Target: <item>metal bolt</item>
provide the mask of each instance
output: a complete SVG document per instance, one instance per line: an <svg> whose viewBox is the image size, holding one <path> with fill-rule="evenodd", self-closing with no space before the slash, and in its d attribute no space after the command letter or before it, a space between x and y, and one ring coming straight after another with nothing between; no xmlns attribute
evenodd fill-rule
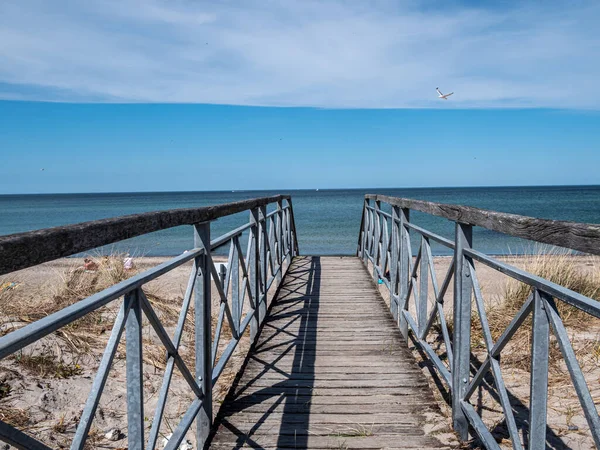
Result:
<svg viewBox="0 0 600 450"><path fill-rule="evenodd" d="M467 378L463 378L463 383L467 384L465 383L467 383Z"/></svg>
<svg viewBox="0 0 600 450"><path fill-rule="evenodd" d="M470 277L470 273L466 273L466 276L467 278Z"/></svg>

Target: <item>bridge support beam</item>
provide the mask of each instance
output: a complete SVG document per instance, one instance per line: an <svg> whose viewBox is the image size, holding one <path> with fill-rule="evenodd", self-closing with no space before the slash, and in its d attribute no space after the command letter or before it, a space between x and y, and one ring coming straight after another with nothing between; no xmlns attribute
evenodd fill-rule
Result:
<svg viewBox="0 0 600 450"><path fill-rule="evenodd" d="M468 421L461 406L461 402L465 396L469 382L470 374L470 343L471 321L471 304L473 288L473 283L470 277L469 264L470 257L465 255L464 250L472 247L472 226L457 222L455 229L455 253L456 263L454 281L454 312L452 383L452 410L453 426L459 437L463 441L468 439Z"/></svg>
<svg viewBox="0 0 600 450"><path fill-rule="evenodd" d="M368 200L365 199L363 203L363 208L360 228L359 233L359 239L358 246L357 255L365 265L367 261L366 256L366 251L365 246L367 234L368 222L368 209L367 211Z"/></svg>
<svg viewBox="0 0 600 450"><path fill-rule="evenodd" d="M280 269L276 277L276 286L279 287L281 283L282 279L283 267L283 230L282 226L283 218L283 201L277 201L277 213L275 225L276 247L276 259L278 266L279 264ZM275 249L271 249L271 251L275 251Z"/></svg>
<svg viewBox="0 0 600 450"><path fill-rule="evenodd" d="M266 316L267 310L267 293L268 273L268 266L267 243L268 239L267 216L266 206L262 206L258 208L259 224L259 259L260 265L259 272L260 272L258 293L259 327L261 326Z"/></svg>
<svg viewBox="0 0 600 450"><path fill-rule="evenodd" d="M399 228L398 223L400 215L400 211L398 207L394 206L392 208L391 233L390 279L390 309L393 317L396 322L398 321L399 294L398 291L398 270L399 248Z"/></svg>
<svg viewBox="0 0 600 450"><path fill-rule="evenodd" d="M373 260L373 278L376 283L378 283L379 275L377 270L377 266L379 261L380 255L380 249L379 247L381 239L382 221L380 214L380 210L381 204L379 201L375 201L375 210L373 214L374 232L374 238L372 254Z"/></svg>
<svg viewBox="0 0 600 450"><path fill-rule="evenodd" d="M250 338L251 342L253 344L258 334L260 319L259 321L260 308L259 304L260 298L260 285L259 262L259 214L258 209L252 209L250 212L250 223L252 224L249 237L250 241L248 260L249 276L250 289L254 304L254 313L250 323Z"/></svg>
<svg viewBox="0 0 600 450"><path fill-rule="evenodd" d="M408 289L410 277L411 258L409 228L405 225L409 222L410 216L410 210L402 207L399 211L400 215L399 246L399 308L400 330L404 339L408 342L408 323L402 311L407 310L408 300Z"/></svg>
<svg viewBox="0 0 600 450"><path fill-rule="evenodd" d="M287 200L289 207L288 212L289 210L290 224L290 235L292 239L290 249L290 254L293 256L299 256L299 247L298 243L296 230L295 221L291 196ZM290 261L291 264L291 258Z"/></svg>
<svg viewBox="0 0 600 450"><path fill-rule="evenodd" d="M532 327L532 349L530 387L529 448L531 450L542 450L546 448L547 408L548 386L549 342L549 322L545 311L548 295L535 289L534 292L534 301Z"/></svg>
<svg viewBox="0 0 600 450"><path fill-rule="evenodd" d="M197 447L202 449L211 431L212 423L212 357L211 350L212 346L211 309L211 289L210 222L194 225L194 247L205 249L204 253L194 259L197 270L197 278L195 286L195 347L196 351L195 360L195 367L196 377L200 384L204 396L201 408L196 419Z"/></svg>
<svg viewBox="0 0 600 450"><path fill-rule="evenodd" d="M143 450L144 446L144 422L143 399L143 370L142 347L142 314L138 290L134 290L125 295L125 310L130 309L126 323L126 367L128 434L128 445L131 450Z"/></svg>

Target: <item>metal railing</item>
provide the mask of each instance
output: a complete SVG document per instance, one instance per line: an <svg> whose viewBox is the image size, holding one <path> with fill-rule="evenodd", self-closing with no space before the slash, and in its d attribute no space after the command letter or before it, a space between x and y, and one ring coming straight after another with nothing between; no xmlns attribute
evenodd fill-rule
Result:
<svg viewBox="0 0 600 450"><path fill-rule="evenodd" d="M127 432L128 450L155 449L175 365L184 378L195 397L168 440L167 450L177 449L197 417L197 447L202 448L209 434L212 423L212 387L218 379L246 329L250 326L250 337L253 342L267 312L267 294L274 282L278 286L291 260L298 252L292 202L290 196L275 196L195 209L185 209L148 213L0 237L0 274L27 267L152 231L188 224L194 227L194 248L185 253L0 338L0 359L6 358L30 344L108 304L123 299L70 447L83 450L123 332L126 336ZM170 337L143 290L143 285L189 261L193 264L174 334ZM145 446L143 401L142 314L146 317L167 352L167 362L149 435ZM194 305L195 339L195 368L191 371L178 351L188 311L193 300ZM51 449L47 445L0 420L0 439L20 449ZM250 221L226 234L211 240L210 221L249 209ZM214 338L211 329L211 275L221 300ZM227 271L217 271L210 252L229 244ZM224 320L229 324L232 336L219 358L217 352ZM248 243L245 255L241 247L240 236L249 229ZM276 203L276 210L266 213L269 203ZM249 304L243 316L246 297Z"/></svg>
<svg viewBox="0 0 600 450"><path fill-rule="evenodd" d="M471 398L491 370L494 380L496 395L501 405L512 446L515 450L523 447L500 366L500 354L528 316L532 313L531 373L528 438L524 445L530 449L542 449L546 446L549 354L550 330L554 334L568 370L596 446L600 448L600 419L588 386L556 306L556 301L564 302L595 317L600 317L600 303L571 290L491 257L473 248L472 233L473 226L479 226L510 235L600 255L600 226L596 225L538 219L468 207L375 195L366 195L358 244L358 255L368 267L371 262L375 281L382 280L390 292L390 308L404 338L412 338L430 361L451 393L453 427L462 440L469 439L469 424L488 449L500 449L499 445L471 402ZM475 261L531 286L531 293L522 307L495 342L492 336L477 275ZM452 220L455 224L455 237L452 241L410 222L410 209ZM485 343L485 358L477 371L471 372L471 342L472 312L478 316ZM453 251L452 260L440 286L436 277L431 248L431 240ZM447 358L444 362L427 340L437 319ZM445 317L444 298L454 279L453 329L451 334ZM412 253L410 233L421 237L416 257ZM433 288L433 308L428 310L428 286ZM390 212L382 211L382 202L388 204Z"/></svg>

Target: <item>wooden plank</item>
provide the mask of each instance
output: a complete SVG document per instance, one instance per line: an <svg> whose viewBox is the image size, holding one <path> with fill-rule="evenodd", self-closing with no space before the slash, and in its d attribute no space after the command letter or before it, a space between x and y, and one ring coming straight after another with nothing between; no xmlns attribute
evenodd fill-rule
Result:
<svg viewBox="0 0 600 450"><path fill-rule="evenodd" d="M334 334L330 333L324 334L321 330L321 334L302 332L300 335L292 336L285 334L275 334L270 336L259 344L258 349L264 348L266 346L276 344L288 344L301 345L305 344L310 345L321 344L338 345L342 346L347 345L351 345L355 346L357 338L363 343L367 344L377 344L393 342L400 342L400 338L391 338L385 341L386 335L361 335L357 333L355 336L348 334Z"/></svg>
<svg viewBox="0 0 600 450"><path fill-rule="evenodd" d="M404 366L400 364L386 363L379 365L374 365L367 363L360 365L355 364L351 365L346 364L337 366L333 365L306 366L278 365L273 367L269 367L266 372L264 367L257 364L250 368L246 369L245 373L249 375L255 375L260 374L267 377L270 372L280 373L281 369L289 376L293 377L307 375L317 378L328 374L353 376L367 374L397 374ZM283 370L283 366L288 370Z"/></svg>
<svg viewBox="0 0 600 450"><path fill-rule="evenodd" d="M283 395L315 396L315 391L318 390L318 396L352 396L356 398L365 396L391 394L396 395L424 394L420 388L424 386L409 385L401 387L369 387L369 389L338 388L312 387L295 387L253 386L247 386L243 392L236 393L237 396L244 395L262 395L266 396Z"/></svg>
<svg viewBox="0 0 600 450"><path fill-rule="evenodd" d="M308 404L313 405L346 405L347 414L353 414L359 410L347 408L347 405L355 405L360 404L361 406L370 405L384 405L385 408L389 405L419 405L423 408L436 408L436 406L428 403L424 403L423 399L414 396L414 391L407 393L396 393L374 394L357 398L351 396L297 395L288 396L283 399L287 405L300 404L304 405ZM267 396L258 394L240 396L233 402L225 402L223 405L223 410L240 407L244 408L250 405L264 405L266 410L272 409L274 404L282 404L281 396Z"/></svg>
<svg viewBox="0 0 600 450"><path fill-rule="evenodd" d="M313 257L294 259L248 360L244 372L232 387L216 419L216 433L212 441L211 448L308 448L443 448L434 437L425 435L422 427L426 413L437 409L427 381L403 342L390 313L364 267L358 258Z"/></svg>
<svg viewBox="0 0 600 450"><path fill-rule="evenodd" d="M304 425L308 428L312 428L313 425L330 424L366 423L373 424L409 424L416 425L423 421L423 416L417 413L407 414L389 413L383 414L379 413L361 414L354 414L350 417L344 413L341 414L315 413L311 411L307 413L288 414L286 411L282 412L270 412L265 418L263 412L254 413L245 411L243 414L235 414L227 416L226 420L232 424L248 424L252 427L260 421L260 425L267 424L299 424ZM423 430L415 430L413 427L413 431L423 435Z"/></svg>
<svg viewBox="0 0 600 450"><path fill-rule="evenodd" d="M322 356L318 355L314 360L306 360L297 362L295 355L285 355L285 357L281 357L275 363L262 357L254 356L253 367L259 364L269 364L270 367L299 367L306 368L315 367L319 368L326 367L345 367L352 366L357 367L361 366L368 367L394 367L398 360L398 354L393 354L389 354L370 358L366 357L348 357L336 355L332 356ZM399 363L399 367L406 367Z"/></svg>
<svg viewBox="0 0 600 450"><path fill-rule="evenodd" d="M258 388L265 388L286 391L290 389L318 389L342 391L344 395L352 395L352 390L373 389L379 389L383 388L392 390L410 387L426 387L428 385L425 379L416 377L399 379L374 379L371 377L354 377L354 379L319 379L301 378L282 380L278 380L268 377L260 377L254 380L248 381L242 388L245 392L251 389Z"/></svg>
<svg viewBox="0 0 600 450"><path fill-rule="evenodd" d="M343 414L346 422L353 420L354 415L359 414L371 414L378 413L382 410L381 403L361 403L359 411L348 408L348 404L316 404L309 399L303 402L290 402L287 398L285 402L275 403L269 404L269 411L275 413L284 413L304 414L308 413L313 414ZM423 406L418 402L408 403L398 401L384 405L387 414L396 414L400 415L404 414L417 415L432 411L434 407L427 405ZM241 402L231 407L225 407L223 411L224 417L241 412L248 413L259 413L264 414L265 410L265 403L241 403Z"/></svg>
<svg viewBox="0 0 600 450"><path fill-rule="evenodd" d="M293 372L283 374L277 371L272 371L264 373L265 371L255 372L255 375L260 375L260 380L268 380L272 383L279 381L279 385L284 381L292 381L307 380L313 382L315 386L319 383L337 381L354 381L357 379L365 378L372 381L378 381L383 380L388 381L393 380L397 382L406 382L407 380L416 381L424 381L422 377L418 374L411 374L397 373L389 377L389 373L376 371L371 372L368 378L358 376L365 374L364 369L357 371L340 371L340 369L334 372L321 372L321 367L316 370L307 370L303 372Z"/></svg>
<svg viewBox="0 0 600 450"><path fill-rule="evenodd" d="M423 450L433 448L441 448L439 441L431 437L410 435L403 437L401 442L398 442L398 434L379 436L346 436L339 433L334 433L330 436L311 436L301 437L296 435L250 436L246 442L243 438L244 434L231 432L229 428L222 426L211 448L223 448L218 445L223 442L225 448L240 448L244 446L255 448L291 448L299 449L306 448L314 448L333 449L337 448L358 449L370 449L395 448ZM260 438L260 443L258 447L253 442L255 438ZM231 446L232 441L237 445Z"/></svg>

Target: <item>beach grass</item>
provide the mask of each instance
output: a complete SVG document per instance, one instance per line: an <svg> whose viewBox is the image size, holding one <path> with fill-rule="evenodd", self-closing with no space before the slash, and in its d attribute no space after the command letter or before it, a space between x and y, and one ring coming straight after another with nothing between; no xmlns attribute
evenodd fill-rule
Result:
<svg viewBox="0 0 600 450"><path fill-rule="evenodd" d="M590 263L582 268L581 260L569 250L541 245L534 254L524 259L523 270L595 300L600 300L600 262L596 264ZM498 300L486 303L486 313L494 341L498 339L516 315L532 292L532 287L511 278L506 281L504 290ZM531 361L531 314L510 341L510 350L502 353L502 366L518 367L529 372ZM598 321L587 313L558 299L555 299L557 310L566 328L572 332L574 339L576 334L583 335L586 330L599 326ZM562 360L560 350L555 339L551 335L550 344L550 363L551 369L557 370ZM483 332L475 311L473 315L472 340L473 347L481 346L483 339ZM582 352L589 350L588 344L575 350Z"/></svg>

